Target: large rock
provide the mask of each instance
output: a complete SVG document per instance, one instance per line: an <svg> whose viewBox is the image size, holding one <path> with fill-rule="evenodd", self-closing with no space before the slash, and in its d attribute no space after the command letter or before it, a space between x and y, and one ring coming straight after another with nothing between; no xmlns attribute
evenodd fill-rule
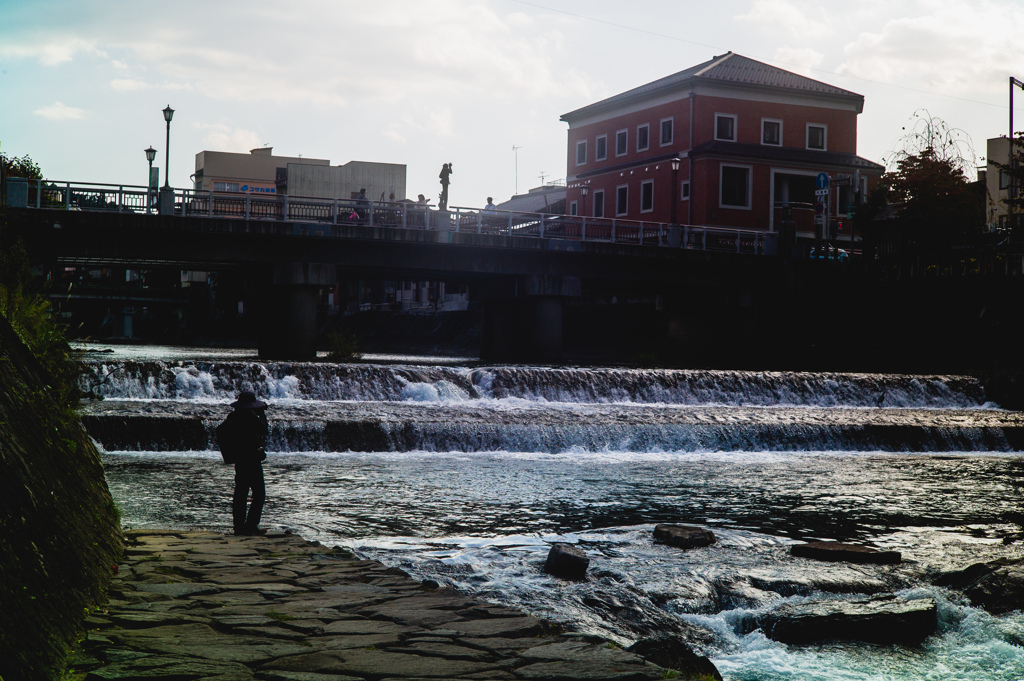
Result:
<svg viewBox="0 0 1024 681"><path fill-rule="evenodd" d="M992 562L974 564L963 570L945 574L936 580L936 584L962 590L972 603L994 614L998 614L1024 609L1024 561L1017 559L1001 559Z"/></svg>
<svg viewBox="0 0 1024 681"><path fill-rule="evenodd" d="M889 644L899 643L906 644L919 643L934 631L937 625L937 609L933 599L909 600L890 595L847 600L827 599L788 603L767 613L752 617L744 622L744 627L748 632L760 627L768 637L781 642L802 644L836 640L851 640Z"/></svg>
<svg viewBox="0 0 1024 681"><path fill-rule="evenodd" d="M655 527L653 535L655 540L674 547L687 549L712 545L716 542L716 537L710 530L692 526L668 524L660 524Z"/></svg>
<svg viewBox="0 0 1024 681"><path fill-rule="evenodd" d="M826 561L847 562L866 564L897 564L901 562L901 554L897 551L882 551L870 547L839 542L812 542L803 544L796 544L791 547L791 556L802 557Z"/></svg>
<svg viewBox="0 0 1024 681"><path fill-rule="evenodd" d="M718 681L722 681L722 676L713 663L706 657L696 654L687 643L677 637L671 636L655 636L639 640L625 650L638 655L650 662L659 666L681 672L684 678L714 679Z"/></svg>
<svg viewBox="0 0 1024 681"><path fill-rule="evenodd" d="M589 566L589 559L583 550L575 546L563 543L554 543L549 552L544 568L549 574L568 579L581 580L585 578L586 571Z"/></svg>

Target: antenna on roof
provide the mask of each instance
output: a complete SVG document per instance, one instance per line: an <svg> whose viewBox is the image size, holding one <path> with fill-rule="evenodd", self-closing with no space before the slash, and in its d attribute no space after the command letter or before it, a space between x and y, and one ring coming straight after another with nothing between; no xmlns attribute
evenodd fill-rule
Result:
<svg viewBox="0 0 1024 681"><path fill-rule="evenodd" d="M545 179L547 175L545 171L541 171L539 175L539 178L541 179L542 187L545 183Z"/></svg>
<svg viewBox="0 0 1024 681"><path fill-rule="evenodd" d="M518 194L518 151L522 146L513 145L512 149L515 155L515 193Z"/></svg>

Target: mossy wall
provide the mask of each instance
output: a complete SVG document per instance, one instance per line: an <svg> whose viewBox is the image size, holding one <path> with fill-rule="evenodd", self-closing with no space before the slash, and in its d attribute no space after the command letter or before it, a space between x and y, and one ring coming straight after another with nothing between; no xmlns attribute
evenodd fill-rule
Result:
<svg viewBox="0 0 1024 681"><path fill-rule="evenodd" d="M97 452L67 401L55 399L50 373L24 345L5 318L0 315L0 678L12 681L61 678L65 657L78 634L87 608L102 602L112 571L121 559L123 544L117 512L109 492Z"/></svg>

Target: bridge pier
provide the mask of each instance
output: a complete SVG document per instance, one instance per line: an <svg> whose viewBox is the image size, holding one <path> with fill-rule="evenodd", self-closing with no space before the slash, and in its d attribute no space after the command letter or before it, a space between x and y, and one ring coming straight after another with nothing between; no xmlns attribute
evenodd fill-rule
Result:
<svg viewBox="0 0 1024 681"><path fill-rule="evenodd" d="M274 265L261 304L259 344L259 357L263 359L284 360L303 360L316 358L317 310L319 288L335 285L336 277L336 266L332 264L310 263L283 263Z"/></svg>
<svg viewBox="0 0 1024 681"><path fill-rule="evenodd" d="M581 283L579 277L532 276L518 278L509 285L488 290L484 301L480 352L481 360L491 362L559 362L563 355L563 332L564 302L570 298L578 298L581 294Z"/></svg>

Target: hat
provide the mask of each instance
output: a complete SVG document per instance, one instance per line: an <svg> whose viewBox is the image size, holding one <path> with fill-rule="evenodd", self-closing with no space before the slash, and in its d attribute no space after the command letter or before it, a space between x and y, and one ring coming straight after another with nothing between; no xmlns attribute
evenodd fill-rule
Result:
<svg viewBox="0 0 1024 681"><path fill-rule="evenodd" d="M230 404L231 407L242 409L262 409L266 408L267 404L257 399L253 391L243 391L240 392L236 401Z"/></svg>

